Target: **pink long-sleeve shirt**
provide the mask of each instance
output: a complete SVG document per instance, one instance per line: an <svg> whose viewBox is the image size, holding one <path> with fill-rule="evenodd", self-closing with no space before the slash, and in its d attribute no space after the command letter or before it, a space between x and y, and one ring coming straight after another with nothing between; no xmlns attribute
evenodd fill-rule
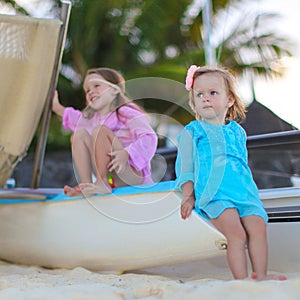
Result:
<svg viewBox="0 0 300 300"><path fill-rule="evenodd" d="M150 162L155 153L157 146L157 136L156 134L150 125L145 114L139 110L129 105L126 105L119 108L118 116L115 111L102 115L96 112L93 118L89 119L83 117L82 112L71 107L67 107L64 111L63 118L63 125L65 129L75 131L84 128L91 134L93 129L99 125L103 125L109 127L123 145L125 150L129 153L129 164L134 167L138 171L142 171L143 177L143 184L153 183L151 176L151 167Z"/></svg>

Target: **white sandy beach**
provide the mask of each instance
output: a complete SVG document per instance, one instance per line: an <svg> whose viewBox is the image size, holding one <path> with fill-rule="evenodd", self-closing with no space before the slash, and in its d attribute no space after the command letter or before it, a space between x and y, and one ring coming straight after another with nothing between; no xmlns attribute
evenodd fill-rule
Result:
<svg viewBox="0 0 300 300"><path fill-rule="evenodd" d="M174 269L173 277L169 268L156 268L157 273L160 269L162 274L171 276L152 275L148 272L142 273L129 273L121 275L111 274L103 274L89 271L79 267L72 270L56 269L46 269L38 267L17 265L0 262L0 299L10 300L11 299L28 299L32 300L37 299L86 299L90 300L95 299L115 300L134 299L170 299L174 300L178 299L182 300L197 299L216 299L220 298L233 299L270 299L274 300L291 299L300 299L300 273L292 273L286 274L289 279L281 282L275 281L253 282L255 281L235 281L231 279L230 274L224 275L228 279L198 278L195 274L195 268L191 273L191 277L188 276L189 270L178 270Z"/></svg>

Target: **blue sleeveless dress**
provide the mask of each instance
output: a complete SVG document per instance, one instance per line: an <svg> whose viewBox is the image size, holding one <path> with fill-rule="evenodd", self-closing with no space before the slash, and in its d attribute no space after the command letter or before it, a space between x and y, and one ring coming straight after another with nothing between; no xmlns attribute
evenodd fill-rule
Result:
<svg viewBox="0 0 300 300"><path fill-rule="evenodd" d="M246 134L243 128L234 121L229 121L224 125L218 125L196 120L188 124L178 138L178 153L176 161L175 169L177 177L176 182L176 187L180 189L185 182L190 181L194 182L195 204L195 209L198 214L207 219L216 218L227 208L236 208L241 218L246 216L255 215L260 216L266 223L268 220L267 214L259 197L258 190L256 185L253 179L251 171L248 165L248 155L246 145Z"/></svg>

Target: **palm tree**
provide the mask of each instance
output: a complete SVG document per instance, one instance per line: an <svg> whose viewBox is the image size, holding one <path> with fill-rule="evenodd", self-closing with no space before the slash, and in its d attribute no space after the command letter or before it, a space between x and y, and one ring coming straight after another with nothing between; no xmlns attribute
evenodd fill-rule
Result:
<svg viewBox="0 0 300 300"><path fill-rule="evenodd" d="M268 28L267 24L275 24L280 17L278 14L270 13L258 13L260 14L249 15L245 23L245 16L241 16L237 19L236 24L224 39L220 43L218 46L218 53L217 55L222 64L230 66L237 74L241 75L247 71L251 71L257 75L268 76L279 76L283 75L283 69L278 68L278 64L275 63L281 58L287 56L292 56L293 43L287 38L276 33Z"/></svg>
<svg viewBox="0 0 300 300"><path fill-rule="evenodd" d="M191 15L191 7L197 2L190 0L136 0L132 1L120 0L92 1L88 0L73 0L73 5L68 33L68 38L63 59L63 66L59 82L59 88L61 99L65 99L64 105L72 105L80 109L84 104L84 98L81 92L80 79L89 67L100 66L110 66L119 70L124 73L127 79L149 76L167 78L183 82L187 66L194 63L201 65L205 64L205 59L202 34L202 13L198 6ZM221 18L223 14L231 10L232 5L240 5L248 1L213 0L213 35L219 37L215 42L218 63L230 68L240 76L249 71L256 75L268 76L282 74L282 69L273 66L282 56L291 56L291 41L267 26L271 22L276 22L278 16L270 13L266 14L243 15L236 18L236 23L232 25L230 30L224 31L230 17ZM169 104L163 103L158 106L156 101L154 108L149 101L147 108L161 112L165 112ZM18 6L17 1L11 0L0 0L16 8L18 13L27 14L26 10ZM53 12L59 5L59 0L48 0L53 2Z"/></svg>
<svg viewBox="0 0 300 300"><path fill-rule="evenodd" d="M202 27L202 14L200 9L197 14L189 17L188 12L194 1L188 0L167 0L163 1L157 0L134 1L118 0L95 1L81 0L73 0L73 5L68 35L68 42L64 57L64 63L72 68L77 74L84 75L89 66L106 65L120 69L130 78L140 75L162 75L177 80L182 80L187 65L193 63L204 64L203 38L201 33ZM261 30L268 24L276 22L278 15L269 13L245 16L245 13L236 20L236 25L220 39L216 45L218 62L231 68L240 74L247 70L251 70L260 75L281 74L277 69L272 68L272 64L282 56L291 55L290 48L291 42L280 34L270 30ZM233 4L240 4L246 1L231 1L213 0L214 17L217 21L220 14L230 10ZM14 7L19 13L28 14L26 10L18 5L16 0L0 0ZM214 21L216 33L222 31L228 18L221 22ZM60 0L52 0L54 7L59 5Z"/></svg>
<svg viewBox="0 0 300 300"><path fill-rule="evenodd" d="M223 18L219 21L217 21L220 15L228 13L231 3L224 7L214 11L215 13L213 20L214 25L213 32L219 38L215 41L216 57L218 63L226 66L235 71L237 75L242 75L246 72L250 71L257 75L268 76L279 76L283 75L283 69L278 68L277 62L283 57L288 56L292 56L293 42L267 25L277 23L280 17L278 14L270 13L254 13L250 14L245 17L244 13L236 18L235 24L231 24L231 29L226 32L224 30L226 23L231 16ZM173 58L167 58L159 55L155 63L149 65L148 74L153 75L162 69L163 73L167 74L169 70L170 77L177 78L175 72L182 76L181 72L174 66L181 66L182 71L186 72L186 66L195 63L201 65L205 64L204 42L201 31L202 17L201 12L193 19L191 24L186 26L184 33L185 37L179 45L173 44L177 46L178 54Z"/></svg>

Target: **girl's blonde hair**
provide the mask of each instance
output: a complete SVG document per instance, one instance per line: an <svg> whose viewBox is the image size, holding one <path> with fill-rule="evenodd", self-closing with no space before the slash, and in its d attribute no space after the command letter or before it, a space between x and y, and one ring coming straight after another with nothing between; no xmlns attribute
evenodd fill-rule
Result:
<svg viewBox="0 0 300 300"><path fill-rule="evenodd" d="M112 103L111 111L116 110L118 118L119 116L119 110L121 106L127 105L133 108L140 110L139 106L131 102L131 101L125 94L125 80L121 73L113 69L104 67L99 67L101 68L93 68L88 70L86 74L86 76L93 74L95 74L99 75L105 79L107 81L118 87L119 87L119 92ZM93 111L88 105L83 111L83 115L87 118L91 119L94 115L95 111Z"/></svg>
<svg viewBox="0 0 300 300"><path fill-rule="evenodd" d="M194 94L193 88L195 79L204 74L216 74L220 75L223 79L225 84L227 94L232 97L234 101L233 106L229 107L226 115L224 120L234 120L238 122L242 122L246 117L245 113L246 111L245 106L238 94L236 84L236 79L227 69L219 67L209 67L205 66L203 67L199 67L195 72L193 76L193 82L189 94L189 105L195 113ZM201 117L196 113L196 119L201 120Z"/></svg>

